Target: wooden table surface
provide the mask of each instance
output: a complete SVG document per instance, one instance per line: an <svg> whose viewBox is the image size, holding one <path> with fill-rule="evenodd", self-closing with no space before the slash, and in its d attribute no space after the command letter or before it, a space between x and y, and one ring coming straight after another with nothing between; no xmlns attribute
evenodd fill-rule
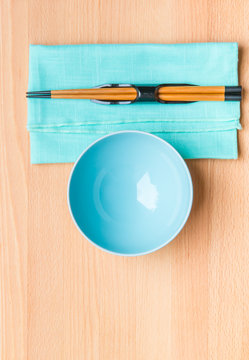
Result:
<svg viewBox="0 0 249 360"><path fill-rule="evenodd" d="M1 53L0 190L1 213L0 265L1 293L0 308L1 360L69 360L159 360L163 359L182 360L242 360L249 359L249 131L249 104L247 92L249 84L249 2L245 0L167 0L1 0ZM72 164L30 165L29 138L26 128L27 108L25 96L28 78L28 44L57 44L154 42L165 43L207 41L238 41L240 52L239 70L241 83L245 89L242 105L242 120L243 130L239 132L239 160L197 160L187 161L194 183L194 202L192 212L186 227L174 241L156 253L136 258L117 257L98 250L81 237L70 218L66 200L66 187Z"/></svg>

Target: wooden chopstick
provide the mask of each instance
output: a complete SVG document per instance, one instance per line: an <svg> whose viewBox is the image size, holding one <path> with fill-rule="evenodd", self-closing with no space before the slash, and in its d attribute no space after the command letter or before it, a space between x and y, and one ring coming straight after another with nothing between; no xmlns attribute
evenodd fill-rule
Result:
<svg viewBox="0 0 249 360"><path fill-rule="evenodd" d="M166 94L164 93L159 95L159 99L165 101L220 101L224 101L224 94ZM63 95L55 95L51 96L51 98L56 99L84 99L109 100L119 100L123 101L127 100L128 101L135 100L136 96L137 95L134 96L130 94L96 94L74 95L67 94Z"/></svg>
<svg viewBox="0 0 249 360"><path fill-rule="evenodd" d="M136 89L129 87L124 87L120 88L106 88L84 89L78 89L56 90L51 90L51 94L53 97L57 95L95 95L100 94L98 95L128 94L136 96ZM210 87L206 86L180 86L174 87L168 86L166 87L161 87L158 92L159 95L168 94L225 94L225 86Z"/></svg>
<svg viewBox="0 0 249 360"><path fill-rule="evenodd" d="M225 92L224 87L206 87L182 86L180 87L163 87L159 89L158 94L159 98L164 101L224 101L224 96ZM134 88L128 88L99 88L93 89L59 90L55 90L51 91L51 98L58 99L58 98L65 99L86 99L107 100L111 100L132 101L136 99L137 93Z"/></svg>
<svg viewBox="0 0 249 360"><path fill-rule="evenodd" d="M58 99L86 99L107 100L113 100L130 101L135 100L137 95L136 91L132 93L128 93L118 92L110 94L108 91L104 91L96 93L86 93L88 92L83 93L79 92L78 94L57 94L51 93L51 98ZM174 93L162 92L160 91L158 95L160 100L167 101L224 101L225 97L224 93L211 94L211 93L207 94L203 93L197 94L199 93L186 93L188 94L180 93Z"/></svg>

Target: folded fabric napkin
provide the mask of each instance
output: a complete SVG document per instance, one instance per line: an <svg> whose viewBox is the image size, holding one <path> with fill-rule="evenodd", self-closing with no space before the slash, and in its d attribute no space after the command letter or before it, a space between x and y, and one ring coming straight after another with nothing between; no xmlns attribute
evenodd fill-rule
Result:
<svg viewBox="0 0 249 360"><path fill-rule="evenodd" d="M240 102L199 102L188 104L137 103L130 105L100 105L87 100L37 99L28 99L28 129L30 133L31 149L31 163L74 162L82 151L95 140L109 133L122 130L139 130L149 132L159 136L174 146L184 158L237 158L237 128L239 130ZM92 87L106 83L128 83L144 85L167 83L186 83L200 85L238 85L237 65L238 61L238 43L194 43L192 44L127 44L69 45L53 46L31 45L29 65L29 91L81 88Z"/></svg>

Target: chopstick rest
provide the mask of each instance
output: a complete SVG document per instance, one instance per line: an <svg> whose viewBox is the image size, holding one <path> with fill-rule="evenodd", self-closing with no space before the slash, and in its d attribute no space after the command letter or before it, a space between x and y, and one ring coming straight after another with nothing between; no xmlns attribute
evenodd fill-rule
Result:
<svg viewBox="0 0 249 360"><path fill-rule="evenodd" d="M157 86L149 86L126 84L106 84L89 89L47 90L49 91L31 91L26 93L26 98L41 98L64 99L89 99L94 102L100 104L106 104L110 105L115 104L131 104L137 102L157 102L165 104L184 104L199 101L241 101L242 96L241 95L242 90L241 86L200 86L188 84L161 84Z"/></svg>

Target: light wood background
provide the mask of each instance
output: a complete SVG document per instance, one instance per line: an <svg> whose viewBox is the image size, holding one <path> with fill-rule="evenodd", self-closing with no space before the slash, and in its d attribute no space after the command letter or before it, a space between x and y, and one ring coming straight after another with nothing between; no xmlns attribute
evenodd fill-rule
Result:
<svg viewBox="0 0 249 360"><path fill-rule="evenodd" d="M1 360L78 360L160 360L164 359L181 360L249 360L249 128L249 104L247 92L249 85L249 2L245 0L65 0L1 0L1 28L0 59L1 63L0 184L1 217L0 262L1 297L0 306ZM28 77L28 44L54 44L156 42L164 42L238 41L240 48L240 82L245 88L242 110L243 130L239 132L239 160L197 160L188 161L194 184L194 203L192 212L186 227L172 243L154 254L136 258L117 257L98 250L81 237L70 218L66 200L66 187L72 164L30 165L29 152L29 138L26 128L27 112L25 95Z"/></svg>

